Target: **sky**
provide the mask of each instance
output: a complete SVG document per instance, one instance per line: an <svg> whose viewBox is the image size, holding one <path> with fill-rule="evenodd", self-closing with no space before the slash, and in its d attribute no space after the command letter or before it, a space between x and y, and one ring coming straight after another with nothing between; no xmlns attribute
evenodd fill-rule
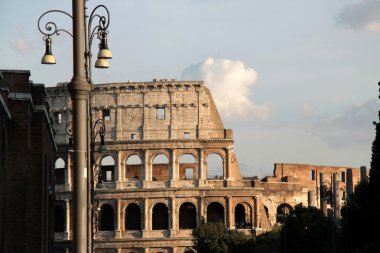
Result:
<svg viewBox="0 0 380 253"><path fill-rule="evenodd" d="M86 2L91 11L97 4L106 4L111 14L109 33L109 46L113 54L108 70L93 70L94 83L137 81L150 81L155 78L186 80L204 80L206 85L210 88L224 122L224 127L234 129L235 151L243 175L261 177L272 174L274 163L296 163L352 167L369 166L371 158L371 147L375 132L372 122L378 119L377 114L380 106L377 98L380 64L380 0L213 0L115 0L103 1L91 0ZM45 0L13 0L0 2L0 69L26 69L31 71L31 80L50 86L71 80L72 74L72 39L64 33L53 37L53 52L58 64L50 66L41 65L40 61L44 51L44 43L37 27L37 21L40 15L51 8L71 12L71 1ZM71 30L71 20L63 15L52 15L49 21L54 21L62 28ZM96 55L97 44L93 42L93 50Z"/></svg>

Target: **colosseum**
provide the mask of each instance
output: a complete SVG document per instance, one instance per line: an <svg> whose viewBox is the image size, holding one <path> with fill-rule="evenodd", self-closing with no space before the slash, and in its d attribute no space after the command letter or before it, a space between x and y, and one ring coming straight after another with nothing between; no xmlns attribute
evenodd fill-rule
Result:
<svg viewBox="0 0 380 253"><path fill-rule="evenodd" d="M366 168L355 168L276 163L273 174L260 180L256 177L247 178L241 175L237 158L234 152L233 129L225 129L211 94L202 81L182 81L161 79L150 82L134 82L99 84L94 85L90 96L91 120L95 141L91 166L93 178L92 187L92 221L89 225L94 239L93 251L99 253L184 253L193 246L192 230L204 222L224 222L227 231L238 230L246 234L256 235L271 229L279 221L279 216L296 205L315 206L333 214L338 220L341 207L357 182L366 178ZM71 252L72 224L71 214L72 204L71 198L72 180L70 142L71 103L65 83L47 89L58 149L55 173L55 252ZM104 121L106 151L96 149L100 144L98 118Z"/></svg>

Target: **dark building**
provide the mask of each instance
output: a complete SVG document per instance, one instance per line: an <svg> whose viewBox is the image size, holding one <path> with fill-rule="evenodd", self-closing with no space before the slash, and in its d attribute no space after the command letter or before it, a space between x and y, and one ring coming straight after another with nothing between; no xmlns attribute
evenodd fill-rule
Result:
<svg viewBox="0 0 380 253"><path fill-rule="evenodd" d="M51 119L49 115L49 107L46 101L46 91L43 84L35 84L29 80L30 71L18 70L0 70L0 195L0 252L36 252L43 253L52 251L54 234L53 229L54 209L54 164L56 148L54 140L54 134L51 127Z"/></svg>

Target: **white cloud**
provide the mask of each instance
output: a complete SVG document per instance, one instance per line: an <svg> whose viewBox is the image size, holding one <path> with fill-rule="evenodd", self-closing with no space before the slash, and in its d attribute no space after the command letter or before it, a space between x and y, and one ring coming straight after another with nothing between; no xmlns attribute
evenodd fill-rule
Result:
<svg viewBox="0 0 380 253"><path fill-rule="evenodd" d="M261 119L266 119L269 117L271 110L271 104L267 103L263 105L257 105L252 102L249 97L251 88L255 83L257 79L257 73L253 68L249 68L241 61L236 61L225 59L218 59L208 58L204 61L193 65L184 70L181 77L184 80L204 80L206 85L211 91L219 112L226 117L239 117L249 114Z"/></svg>
<svg viewBox="0 0 380 253"><path fill-rule="evenodd" d="M363 0L356 3L349 4L345 6L337 18L337 23L340 25L347 26L354 29L362 29L375 32L380 30L380 0Z"/></svg>

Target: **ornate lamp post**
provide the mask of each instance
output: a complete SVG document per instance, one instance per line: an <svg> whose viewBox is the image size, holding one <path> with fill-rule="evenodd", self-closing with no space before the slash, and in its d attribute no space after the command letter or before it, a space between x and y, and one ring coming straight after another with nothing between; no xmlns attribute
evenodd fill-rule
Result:
<svg viewBox="0 0 380 253"><path fill-rule="evenodd" d="M86 13L85 0L72 0L72 15L66 12L59 10L51 10L42 14L38 20L38 28L43 35L46 47L46 51L41 61L42 64L55 64L56 60L52 52L52 36L64 32L72 36L73 40L73 76L71 81L68 86L68 90L71 96L73 112L72 118L73 124L72 134L73 146L73 198L74 210L73 238L73 252L80 253L91 252L91 242L89 230L90 217L88 217L88 188L90 171L88 154L89 128L87 119L89 115L89 96L91 89L91 72L89 66L91 62L91 46L92 40L95 35L100 39L98 59L94 67L104 68L108 68L107 59L113 57L107 46L107 38L109 22L109 13L107 8L103 5L97 6L91 14L89 18L88 27L86 33ZM71 33L64 29L58 28L56 24L50 21L45 24L44 29L41 29L41 19L50 13L57 13L66 15L72 19L73 27L73 32ZM100 9L106 10L106 15L99 15L94 12ZM91 29L92 23L96 18L100 23Z"/></svg>

